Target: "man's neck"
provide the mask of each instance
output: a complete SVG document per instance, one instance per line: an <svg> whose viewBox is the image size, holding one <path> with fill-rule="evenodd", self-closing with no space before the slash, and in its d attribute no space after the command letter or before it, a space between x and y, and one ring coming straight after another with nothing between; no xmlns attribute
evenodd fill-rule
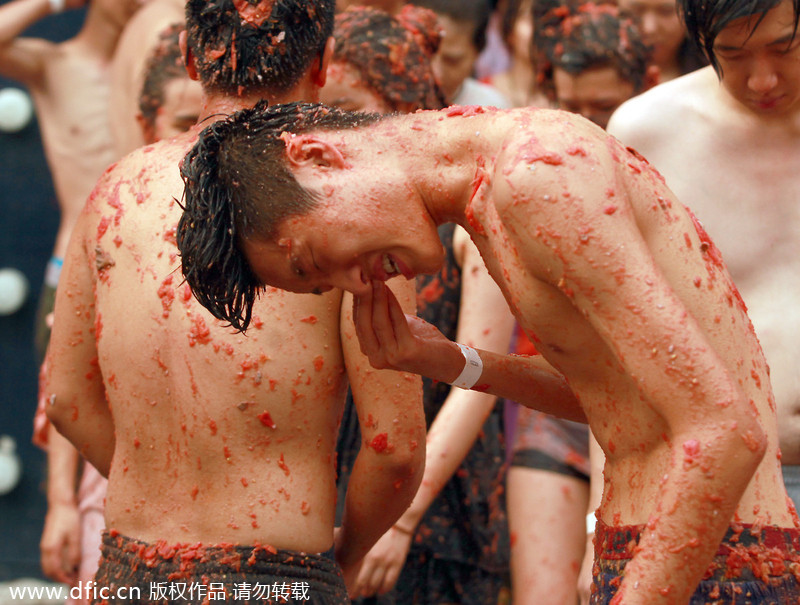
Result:
<svg viewBox="0 0 800 605"><path fill-rule="evenodd" d="M475 124L464 121L458 117L441 119L441 114L436 111L401 117L404 135L399 140L387 135L386 140L392 140L392 149L402 150L393 157L404 169L410 183L418 192L425 207L437 224L449 222L463 222L465 211L470 199L479 164L483 156L479 136L476 136Z"/></svg>
<svg viewBox="0 0 800 605"><path fill-rule="evenodd" d="M304 78L294 88L282 95L271 95L262 91L250 93L245 91L240 95L206 90L205 95L206 101L199 117L200 122L222 118L237 111L255 106L258 102L266 99L270 105L274 105L298 101L305 101L312 102L318 99L318 88L314 86Z"/></svg>

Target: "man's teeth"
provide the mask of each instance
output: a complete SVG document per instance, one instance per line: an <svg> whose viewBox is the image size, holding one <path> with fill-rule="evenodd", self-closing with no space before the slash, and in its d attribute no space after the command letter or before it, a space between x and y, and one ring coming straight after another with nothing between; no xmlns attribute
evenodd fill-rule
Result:
<svg viewBox="0 0 800 605"><path fill-rule="evenodd" d="M399 270L395 263L394 263L387 254L383 258L383 269L387 274L392 275L399 273Z"/></svg>

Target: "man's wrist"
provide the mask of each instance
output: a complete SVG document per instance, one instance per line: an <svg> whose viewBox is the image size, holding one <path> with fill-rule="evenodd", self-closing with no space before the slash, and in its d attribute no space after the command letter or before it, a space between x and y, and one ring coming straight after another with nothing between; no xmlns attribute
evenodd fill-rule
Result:
<svg viewBox="0 0 800 605"><path fill-rule="evenodd" d="M456 342L460 349L465 361L464 366L460 374L451 384L465 390L469 390L478 382L483 372L483 364L478 352L473 348Z"/></svg>
<svg viewBox="0 0 800 605"><path fill-rule="evenodd" d="M409 529L398 522L393 525L392 528L400 533L413 537L415 533L415 529Z"/></svg>

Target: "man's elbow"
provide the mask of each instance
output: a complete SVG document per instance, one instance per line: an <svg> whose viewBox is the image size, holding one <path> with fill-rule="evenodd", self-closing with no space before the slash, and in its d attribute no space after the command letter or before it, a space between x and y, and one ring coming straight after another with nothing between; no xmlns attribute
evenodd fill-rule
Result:
<svg viewBox="0 0 800 605"><path fill-rule="evenodd" d="M389 459L383 468L394 478L394 484L398 491L407 491L414 494L420 485L424 471L425 461L425 437L423 433L419 440L411 440L406 444L395 447L389 455Z"/></svg>
<svg viewBox="0 0 800 605"><path fill-rule="evenodd" d="M732 430L720 429L716 435L718 442L722 444L720 458L738 469L740 473L744 473L748 470L754 473L762 461L767 451L769 442L768 434L758 420L751 416L746 418L742 418L735 422Z"/></svg>
<svg viewBox="0 0 800 605"><path fill-rule="evenodd" d="M45 400L45 413L48 420L59 433L64 434L64 429L65 425L69 420L67 412L63 403L63 398L59 399L55 391L51 390L44 394Z"/></svg>

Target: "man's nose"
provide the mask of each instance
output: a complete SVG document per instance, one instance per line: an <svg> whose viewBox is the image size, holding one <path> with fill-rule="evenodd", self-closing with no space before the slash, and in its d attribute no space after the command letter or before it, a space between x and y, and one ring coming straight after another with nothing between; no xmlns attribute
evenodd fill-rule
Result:
<svg viewBox="0 0 800 605"><path fill-rule="evenodd" d="M652 11L644 11L640 17L640 25L642 33L646 36L652 36L659 30L659 17Z"/></svg>
<svg viewBox="0 0 800 605"><path fill-rule="evenodd" d="M777 85L778 79L777 73L768 59L764 58L755 59L748 77L748 88L754 92L763 94L769 92Z"/></svg>
<svg viewBox="0 0 800 605"><path fill-rule="evenodd" d="M362 269L359 265L353 265L338 271L332 275L330 283L335 287L348 291L357 296L368 294L371 290L371 284L369 280L365 278Z"/></svg>

